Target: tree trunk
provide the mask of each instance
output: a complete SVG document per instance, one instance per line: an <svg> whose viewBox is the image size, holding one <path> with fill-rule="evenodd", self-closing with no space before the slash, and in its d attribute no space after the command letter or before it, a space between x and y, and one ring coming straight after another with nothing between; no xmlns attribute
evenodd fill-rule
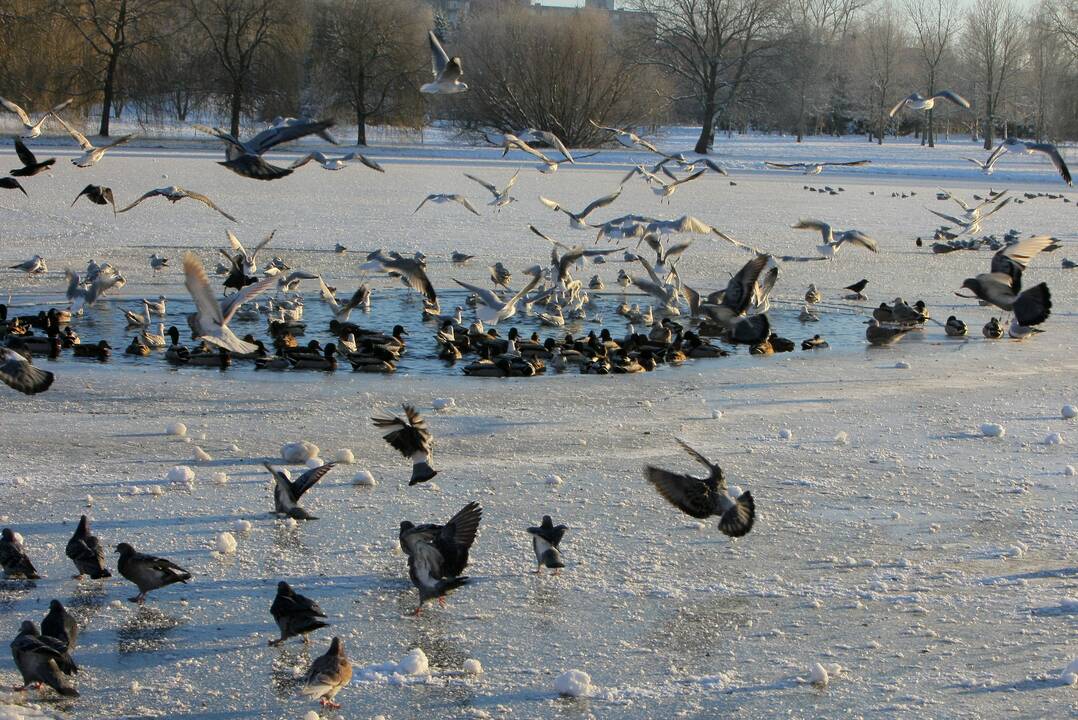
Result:
<svg viewBox="0 0 1078 720"><path fill-rule="evenodd" d="M994 126L992 113L990 109L986 115L985 120L983 149L988 150L993 149L994 143Z"/></svg>
<svg viewBox="0 0 1078 720"><path fill-rule="evenodd" d="M927 123L928 147L933 148L935 147L935 137L934 114L934 110L929 110L927 113Z"/></svg>
<svg viewBox="0 0 1078 720"><path fill-rule="evenodd" d="M100 126L99 127L99 134L103 137L109 137L111 110L114 94L114 88L116 71L119 59L119 51L114 47L108 61L103 89L103 95Z"/></svg>
<svg viewBox="0 0 1078 720"><path fill-rule="evenodd" d="M700 154L707 154L712 146L716 108L716 90L715 85L712 81L704 87L705 100L701 122L701 132L693 152ZM712 78L716 68L712 67Z"/></svg>
<svg viewBox="0 0 1078 720"><path fill-rule="evenodd" d="M356 110L357 134L357 145L362 146L367 146L366 127L366 113L362 110Z"/></svg>
<svg viewBox="0 0 1078 720"><path fill-rule="evenodd" d="M233 136L239 138L240 119L242 104L242 81L239 79L234 79L231 100L230 127L230 131Z"/></svg>

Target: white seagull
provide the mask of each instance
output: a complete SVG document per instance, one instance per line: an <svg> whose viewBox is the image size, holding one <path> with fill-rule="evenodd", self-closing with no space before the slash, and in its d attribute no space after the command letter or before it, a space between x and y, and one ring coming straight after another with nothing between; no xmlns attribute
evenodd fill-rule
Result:
<svg viewBox="0 0 1078 720"><path fill-rule="evenodd" d="M816 247L819 253L828 259L832 259L841 247L845 244L860 246L874 253L879 253L878 245L876 241L858 230L835 231L829 224L818 220L810 219L803 219L790 227L794 229L805 229L819 231L825 243Z"/></svg>
<svg viewBox="0 0 1078 720"><path fill-rule="evenodd" d="M946 100L962 108L970 109L970 102L953 91L945 90L936 93L928 99L915 92L899 101L889 112L889 118L893 116L906 106L912 110L925 111L933 110L938 100Z"/></svg>
<svg viewBox="0 0 1078 720"><path fill-rule="evenodd" d="M105 153L110 149L129 142L136 135L130 134L119 137L107 144L96 147L80 132L72 127L58 115L53 115L83 150L83 154L70 161L79 168L85 168L93 166L102 159Z"/></svg>
<svg viewBox="0 0 1078 720"><path fill-rule="evenodd" d="M472 213L478 216L480 214L465 196L458 194L431 194L424 198L413 212L413 215L428 202L440 204L455 202L460 204Z"/></svg>
<svg viewBox="0 0 1078 720"><path fill-rule="evenodd" d="M542 280L542 268L538 264L522 272L532 277L531 281L523 288L507 300L503 301L490 290L465 283L455 279L455 282L476 295L479 301L476 307L477 316L486 325L494 325L515 315L518 302Z"/></svg>
<svg viewBox="0 0 1078 720"><path fill-rule="evenodd" d="M859 161L837 162L825 162L807 163L803 162L795 163L781 163L765 161L765 165L773 169L796 170L800 170L806 175L819 175L827 166L861 166L870 164L871 160L857 160Z"/></svg>
<svg viewBox="0 0 1078 720"><path fill-rule="evenodd" d="M174 204L182 199L189 198L197 201L216 211L232 222L237 222L236 218L221 209L206 196L196 192L187 190L178 186L169 186L150 190L126 207L117 211L117 214L127 212L146 200L155 197L163 197Z"/></svg>
<svg viewBox="0 0 1078 720"><path fill-rule="evenodd" d="M227 325L229 321L243 304L275 284L277 280L271 276L263 278L219 302L211 289L203 264L193 252L187 252L184 257L183 265L185 276L185 284L195 303L197 310L192 322L192 328L200 339L231 352L239 354L250 354L256 351L257 347L238 338Z"/></svg>
<svg viewBox="0 0 1078 720"><path fill-rule="evenodd" d="M22 136L25 139L33 139L40 136L48 119L56 113L65 108L73 102L73 98L70 98L58 105L54 107L48 112L41 116L37 123L33 122L24 109L10 100L0 97L0 103L4 108L18 116L26 131Z"/></svg>
<svg viewBox="0 0 1078 720"><path fill-rule="evenodd" d="M588 229L593 227L586 222L586 218L594 211L612 204L621 194L622 189L620 186L615 192L595 200L578 213L573 213L554 200L539 196L540 201L550 209L564 213L569 219L570 227L580 230Z"/></svg>
<svg viewBox="0 0 1078 720"><path fill-rule="evenodd" d="M312 161L316 162L324 169L334 171L345 169L350 161L357 160L369 168L378 172L385 173L384 169L376 162L358 153L350 153L339 158L330 158L320 152L313 152L293 162L288 169L293 170L303 166Z"/></svg>
<svg viewBox="0 0 1078 720"><path fill-rule="evenodd" d="M519 175L519 169L510 179L504 187L500 188L471 174L464 173L465 177L479 184L492 194L493 198L488 204L495 207L500 208L517 200L509 194L511 189L515 184Z"/></svg>
<svg viewBox="0 0 1078 720"><path fill-rule="evenodd" d="M1040 143L1032 141L1023 141L1010 136L997 148L993 155L1002 148L1006 151L1031 154L1042 153L1048 157L1063 180L1068 186L1072 186L1072 176L1059 150L1055 145L1048 143Z"/></svg>
<svg viewBox="0 0 1078 720"><path fill-rule="evenodd" d="M460 81L463 74L461 60L458 56L450 58L442 47L433 31L429 31L428 36L432 59L432 65L434 81L421 85L420 92L427 94L458 94L468 90L467 84Z"/></svg>

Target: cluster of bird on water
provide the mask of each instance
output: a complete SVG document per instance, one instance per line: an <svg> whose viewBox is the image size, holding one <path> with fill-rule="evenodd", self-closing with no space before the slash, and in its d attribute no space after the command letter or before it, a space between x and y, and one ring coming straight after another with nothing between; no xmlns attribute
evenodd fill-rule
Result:
<svg viewBox="0 0 1078 720"><path fill-rule="evenodd" d="M447 595L470 582L465 573L484 509L478 502L469 502L444 524L401 521L398 539L408 563L408 574L420 597L414 615L419 615L426 601L435 601L444 606ZM749 534L755 522L755 501L751 492L728 486L722 468L678 438L679 445L708 471L705 477L697 477L648 464L643 475L661 497L682 512L700 520L717 517L719 531L736 539ZM40 628L31 620L24 620L10 648L24 684L17 690L47 686L63 696L77 697L79 693L70 680L79 670L72 656L81 627L59 600L53 599ZM413 463L408 486L424 483L439 475L432 462L434 438L423 417L413 406L403 405L403 417L386 413L371 420L388 445ZM129 601L142 605L150 592L194 579L193 574L169 559L137 552L131 544L122 542L115 545L117 572L139 590ZM298 635L307 644L309 634L330 625L318 604L281 580L269 611L281 635L268 643L275 647ZM334 697L351 679L351 666L339 637L333 637L328 652L313 661L301 692L329 707L338 707ZM299 504L301 498L336 466L332 462L312 467L293 480L287 470L262 463L274 479L274 515L296 521L318 520ZM91 532L89 517L83 514L64 551L77 570L75 580L105 581L112 577L103 542ZM556 573L566 566L559 547L568 529L545 514L538 526L528 527L538 574L546 567ZM11 528L0 530L0 566L6 579L31 582L42 577L28 555L21 536Z"/></svg>

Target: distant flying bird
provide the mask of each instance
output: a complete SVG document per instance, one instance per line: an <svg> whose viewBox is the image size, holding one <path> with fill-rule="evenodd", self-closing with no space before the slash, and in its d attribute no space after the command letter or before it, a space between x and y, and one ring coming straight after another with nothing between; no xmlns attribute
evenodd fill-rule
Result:
<svg viewBox="0 0 1078 720"><path fill-rule="evenodd" d="M946 90L937 92L928 99L916 92L899 101L889 112L888 116L893 117L900 110L907 106L910 110L926 111L932 110L938 101L946 100L962 108L970 108L970 102L953 91Z"/></svg>
<svg viewBox="0 0 1078 720"><path fill-rule="evenodd" d="M269 181L279 179L292 173L292 169L271 165L263 159L262 155L275 146L313 134L317 134L331 142L337 142L325 132L336 124L331 120L311 121L304 119L290 119L281 120L273 126L242 142L230 134L220 129L197 124L192 126L197 130L214 136L223 141L226 147L226 161L217 163L240 175L253 179Z"/></svg>
<svg viewBox="0 0 1078 720"><path fill-rule="evenodd" d="M815 230L821 233L824 244L816 246L822 257L833 258L840 248L845 244L849 244L862 247L874 253L879 253L878 245L876 241L858 230L834 231L830 225L821 221L812 219L803 219L791 227L795 229L804 229Z"/></svg>
<svg viewBox="0 0 1078 720"><path fill-rule="evenodd" d="M111 188L92 184L88 184L76 197L70 206L73 206L81 197L85 196L93 203L99 205L112 205L115 215L116 209L114 195Z"/></svg>
<svg viewBox="0 0 1078 720"><path fill-rule="evenodd" d="M802 170L804 175L817 175L823 172L826 167L840 167L845 166L850 167L867 165L872 162L869 160L857 160L859 161L837 162L825 162L807 163L803 162L795 163L781 163L765 161L765 165L774 169L791 169Z"/></svg>
<svg viewBox="0 0 1078 720"><path fill-rule="evenodd" d="M91 167L97 164L108 150L127 143L136 136L133 134L123 135L102 146L96 147L81 133L57 115L54 115L57 120L80 146L84 153L70 161L79 168Z"/></svg>
<svg viewBox="0 0 1078 720"><path fill-rule="evenodd" d="M559 137L552 132L532 128L528 128L517 133L518 137L530 139L534 142L541 142L552 148L562 155L565 160L572 164L576 162L568 149Z"/></svg>
<svg viewBox="0 0 1078 720"><path fill-rule="evenodd" d="M434 81L421 85L420 92L427 94L458 94L468 90L468 85L461 81L463 73L460 57L449 58L432 30L428 35L432 59L432 65Z"/></svg>
<svg viewBox="0 0 1078 720"><path fill-rule="evenodd" d="M692 174L682 178L678 178L667 171L665 167L663 169L672 182L667 182L657 177L658 183L651 187L653 193L659 196L660 200L669 198L677 189L681 185L697 179L701 176L705 174L706 170L699 170Z"/></svg>
<svg viewBox="0 0 1078 720"><path fill-rule="evenodd" d="M0 179L0 188L5 189L16 189L22 192L25 196L29 197L22 185L13 177L5 177Z"/></svg>
<svg viewBox="0 0 1078 720"><path fill-rule="evenodd" d="M31 139L39 137L43 131L44 125L50 117L55 117L59 120L54 114L65 108L73 102L73 98L70 98L56 106L41 116L37 123L33 122L24 109L10 100L0 97L0 103L4 108L18 116L26 131L22 136L24 139Z"/></svg>
<svg viewBox="0 0 1078 720"><path fill-rule="evenodd" d="M516 200L509 194L511 189L515 184L519 175L519 169L510 179L502 189L471 174L464 173L465 177L479 184L492 194L493 198L488 204L495 207L500 208Z"/></svg>
<svg viewBox="0 0 1078 720"><path fill-rule="evenodd" d="M549 208L555 211L564 213L569 219L570 227L581 230L593 228L586 221L587 217L596 210L612 204L621 194L623 188L619 187L615 192L597 199L587 205L584 209L577 213L573 213L554 200L539 196L540 201Z"/></svg>
<svg viewBox="0 0 1078 720"><path fill-rule="evenodd" d="M995 165L1006 151L1006 147L1002 144L994 150L985 161L967 157L962 158L978 166L984 174L989 175L993 173Z"/></svg>
<svg viewBox="0 0 1078 720"><path fill-rule="evenodd" d="M656 146L632 132L626 129L604 126L600 125L593 120L588 120L592 125L598 129L611 133L618 142L623 146L629 148L637 147L665 157L670 157L658 150Z"/></svg>
<svg viewBox="0 0 1078 720"><path fill-rule="evenodd" d="M357 160L369 168L382 173L386 171L376 162L358 153L350 153L339 158L330 158L320 152L313 152L293 162L288 169L293 170L303 166L313 161L318 163L324 169L334 171L344 169L350 161Z"/></svg>
<svg viewBox="0 0 1078 720"><path fill-rule="evenodd" d="M1047 156L1051 161L1063 180L1068 186L1072 186L1072 176L1059 150L1055 145L1048 143L1040 143L1032 141L1023 141L1009 136L997 149L997 153L1001 147L1011 152L1034 154L1039 152Z"/></svg>
<svg viewBox="0 0 1078 720"><path fill-rule="evenodd" d="M552 174L556 172L562 164L569 162L566 160L556 161L548 159L535 166L542 174ZM597 151L580 155L574 156L574 162L596 156L600 153Z"/></svg>
<svg viewBox="0 0 1078 720"><path fill-rule="evenodd" d="M257 350L256 346L239 339L227 325L238 309L246 302L276 283L276 278L268 276L238 291L219 302L210 287L208 278L201 262L195 254L189 252L184 255L183 267L185 275L185 284L194 301L197 311L192 322L192 328L199 338L211 344L237 354L250 354Z"/></svg>
<svg viewBox="0 0 1078 720"><path fill-rule="evenodd" d="M987 201L976 207L976 213L972 208L966 211L962 218L957 217L926 208L933 214L960 228L961 232L949 235L951 239L964 234L976 234L980 232L982 223L1009 203L1012 198L1007 198L997 204L987 212L980 212L980 208L987 204Z"/></svg>
<svg viewBox="0 0 1078 720"><path fill-rule="evenodd" d="M695 460L708 469L708 476L703 478L672 472L650 465L645 466L645 477L655 488L663 498L683 512L695 518L703 520L716 515L720 515L719 530L730 537L742 537L752 529L755 518L755 505L751 491L745 491L735 498L730 495L722 469L680 439L676 439L679 445Z"/></svg>
<svg viewBox="0 0 1078 720"><path fill-rule="evenodd" d="M117 213L124 213L134 208L147 199L158 197L163 197L174 204L182 199L189 198L197 201L216 211L232 222L237 222L236 218L224 211L205 195L176 186L163 187L148 191L129 205L117 211Z"/></svg>
<svg viewBox="0 0 1078 720"><path fill-rule="evenodd" d="M46 170L56 162L55 158L50 158L44 161L38 162L36 157L19 138L14 138L14 145L17 155L23 166L10 171L12 176L21 177L30 177L38 174Z"/></svg>
<svg viewBox="0 0 1078 720"><path fill-rule="evenodd" d="M489 132L484 132L483 135L487 142L503 149L502 157L505 157L511 150L519 150L536 158L548 166L556 163L542 152L534 148L521 138L511 133Z"/></svg>
<svg viewBox="0 0 1078 720"><path fill-rule="evenodd" d="M477 216L480 214L465 196L458 194L430 194L423 199L413 212L413 215L428 202L439 204L454 202L458 203Z"/></svg>
<svg viewBox="0 0 1078 720"><path fill-rule="evenodd" d="M425 482L436 476L438 471L430 465L433 448L433 437L424 420L415 407L405 404L403 408L405 415L405 420L393 415L371 418L376 428L389 430L383 436L384 440L404 457L412 460L413 466L409 486Z"/></svg>

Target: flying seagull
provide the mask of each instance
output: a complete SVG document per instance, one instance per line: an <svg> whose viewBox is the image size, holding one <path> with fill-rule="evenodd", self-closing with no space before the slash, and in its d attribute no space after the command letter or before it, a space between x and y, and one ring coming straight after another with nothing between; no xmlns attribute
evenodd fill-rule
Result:
<svg viewBox="0 0 1078 720"><path fill-rule="evenodd" d="M405 284L423 295L427 303L433 306L437 304L437 297L432 284L425 271L425 264L413 258L407 258L392 250L388 255L379 250L370 255L367 262L359 267L363 270L385 272L392 276L400 277Z"/></svg>
<svg viewBox="0 0 1078 720"><path fill-rule="evenodd" d="M984 273L964 280L962 287L971 290L977 298L1000 309L1014 313L1014 322L1023 327L1031 327L1042 323L1049 317L1052 306L1051 295L1046 284L1042 283L1027 289L1022 290L1022 275L1034 256L1052 244L1056 240L1049 236L1036 236L1021 241L999 251L993 256L989 273Z"/></svg>
<svg viewBox="0 0 1078 720"><path fill-rule="evenodd" d="M293 481L283 472L264 462L263 466L273 476L275 484L274 491L274 513L299 520L313 520L317 519L297 504L304 494L328 473L336 464L328 463L306 471L300 477Z"/></svg>
<svg viewBox="0 0 1078 720"><path fill-rule="evenodd" d="M1063 180L1068 186L1072 186L1072 176L1059 150L1055 145L1048 143L1040 143L1033 141L1023 141L1009 136L1000 147L1012 152L1034 154L1039 152L1046 155L1051 161Z"/></svg>
<svg viewBox="0 0 1078 720"><path fill-rule="evenodd" d="M680 446L695 460L708 469L708 476L703 478L672 472L650 465L645 466L644 476L655 488L663 498L683 512L695 518L703 520L716 515L720 515L719 530L730 537L743 537L752 529L755 518L754 500L750 491L745 491L735 498L730 495L722 469L680 439L676 439Z"/></svg>
<svg viewBox="0 0 1078 720"><path fill-rule="evenodd" d="M791 227L795 229L805 229L819 231L825 244L816 246L821 255L830 259L834 257L844 244L849 244L862 247L874 253L879 253L878 242L858 230L835 231L830 225L821 221L812 219L803 219Z"/></svg>
<svg viewBox="0 0 1078 720"><path fill-rule="evenodd" d="M629 148L637 147L659 155L665 157L670 157L658 150L656 146L632 132L626 129L604 126L600 125L593 120L588 120L592 125L598 129L611 133L618 142L623 146Z"/></svg>
<svg viewBox="0 0 1078 720"><path fill-rule="evenodd" d="M320 152L313 152L293 162L287 169L293 170L303 166L313 161L318 163L324 169L334 171L344 169L352 160L357 160L367 167L378 172L385 173L384 169L376 162L358 153L350 153L339 158L330 158Z"/></svg>
<svg viewBox="0 0 1078 720"><path fill-rule="evenodd" d="M570 227L580 230L592 228L586 221L587 217L596 210L612 204L621 194L623 188L619 187L616 191L593 201L578 213L573 213L554 200L539 196L540 201L549 208L555 211L564 213L569 219Z"/></svg>
<svg viewBox="0 0 1078 720"><path fill-rule="evenodd" d="M982 161L974 158L964 157L962 158L978 166L984 174L989 175L993 173L995 165L1006 151L1006 145L1002 144L994 149L987 159L988 160Z"/></svg>
<svg viewBox="0 0 1078 720"><path fill-rule="evenodd" d="M987 201L976 207L967 209L961 218L927 208L931 213L960 228L961 232L957 234L949 233L949 238L953 239L964 234L976 234L980 232L982 223L1009 203L1012 198L1007 198L997 204L987 212L980 212L980 208L989 203Z"/></svg>
<svg viewBox="0 0 1078 720"><path fill-rule="evenodd" d="M556 161L548 159L541 162L535 166L542 174L554 174L563 164L569 161L565 160ZM597 150L596 152L587 153L582 155L576 155L573 162L593 157L599 154Z"/></svg>
<svg viewBox="0 0 1078 720"><path fill-rule="evenodd" d="M18 116L26 131L22 136L24 139L31 139L39 137L43 131L45 122L52 116L59 120L59 117L54 114L65 108L73 102L73 98L70 98L58 105L54 107L48 112L41 116L37 123L33 122L24 109L10 100L0 97L0 103L4 108Z"/></svg>
<svg viewBox="0 0 1078 720"><path fill-rule="evenodd" d="M442 204L451 202L455 202L460 204L470 212L478 216L480 214L465 196L458 194L430 194L423 199L413 212L413 215L427 203L430 202L437 204Z"/></svg>
<svg viewBox="0 0 1078 720"><path fill-rule="evenodd" d="M30 177L38 174L46 170L56 162L55 158L50 158L39 163L36 157L19 138L14 138L14 146L22 167L14 169L10 171L12 176L21 177Z"/></svg>
<svg viewBox="0 0 1078 720"><path fill-rule="evenodd" d="M657 185L651 186L653 193L660 197L660 203L662 199L668 199L677 189L681 185L697 179L701 176L705 174L706 170L699 170L692 174L682 178L678 178L671 173L664 166L663 171L672 182L667 182L656 176Z"/></svg>
<svg viewBox="0 0 1078 720"><path fill-rule="evenodd" d="M96 165L108 150L129 142L136 135L130 134L121 136L104 145L96 147L81 133L57 115L53 115L83 150L83 154L70 161L79 168L86 168Z"/></svg>
<svg viewBox="0 0 1078 720"><path fill-rule="evenodd" d="M169 186L150 190L129 205L117 211L117 213L127 212L146 200L155 197L163 197L174 204L182 199L189 198L197 201L216 211L232 222L237 222L236 218L224 211L205 195L176 186Z"/></svg>
<svg viewBox="0 0 1078 720"><path fill-rule="evenodd" d="M188 252L184 255L183 266L185 277L185 284L193 299L197 310L192 322L192 328L199 338L211 344L237 354L250 354L257 350L257 346L239 339L227 325L238 309L246 302L275 284L277 280L272 276L267 276L227 297L219 302L210 287L208 278L202 263L194 253Z"/></svg>
<svg viewBox="0 0 1078 720"><path fill-rule="evenodd" d="M511 189L515 184L519 175L519 169L510 179L502 189L471 174L464 173L465 177L479 184L492 194L493 198L488 204L495 207L500 208L516 200L516 199L509 194Z"/></svg>
<svg viewBox="0 0 1078 720"><path fill-rule="evenodd" d="M332 143L337 143L326 131L335 124L332 120L311 121L307 120L286 119L242 142L230 134L220 129L197 124L192 126L197 130L214 136L223 141L226 147L226 161L217 163L240 175L259 180L275 180L289 175L293 169L271 165L262 158L263 154L275 146L313 134L317 134Z"/></svg>
<svg viewBox="0 0 1078 720"><path fill-rule="evenodd" d="M571 164L575 164L575 160L569 150L558 136L552 132L532 128L528 128L516 134L520 137L530 139L534 142L541 142L554 149L563 156L564 159Z"/></svg>
<svg viewBox="0 0 1078 720"><path fill-rule="evenodd" d="M437 475L437 471L430 465L433 446L433 438L423 418L413 406L403 405L406 420L393 415L371 418L375 427L390 430L382 436L388 444L413 462L412 474L409 482L409 486L428 481Z"/></svg>
<svg viewBox="0 0 1078 720"><path fill-rule="evenodd" d="M767 297L778 278L778 269L770 255L757 255L746 263L729 281L725 290L710 296L707 301L699 306L700 312L714 322L724 327L731 342L752 345L762 342L770 336L770 325L768 317L763 311L767 305ZM745 315L752 308L756 309L755 314Z"/></svg>
<svg viewBox="0 0 1078 720"><path fill-rule="evenodd" d="M807 163L803 162L795 163L781 163L765 161L765 165L773 169L796 170L800 170L806 175L817 175L823 172L826 167L838 167L845 166L849 167L866 165L872 162L869 160L856 160L858 161L838 162L825 162Z"/></svg>
<svg viewBox="0 0 1078 720"><path fill-rule="evenodd" d="M477 317L486 325L494 325L515 315L519 301L542 280L542 269L538 264L524 271L533 279L518 292L506 300L503 300L492 291L454 279L457 284L475 294L478 299L476 310Z"/></svg>
<svg viewBox="0 0 1078 720"><path fill-rule="evenodd" d="M432 59L432 66L434 81L421 85L420 92L427 94L458 94L468 90L467 84L461 81L463 73L460 57L449 58L432 30L428 35Z"/></svg>
<svg viewBox="0 0 1078 720"><path fill-rule="evenodd" d="M915 92L899 101L889 112L888 116L892 117L905 106L912 110L927 111L932 110L938 101L946 100L962 108L970 108L970 102L953 91L945 90L936 93L928 99Z"/></svg>
<svg viewBox="0 0 1078 720"><path fill-rule="evenodd" d="M91 184L88 184L76 197L70 206L73 206L81 197L85 196L93 203L99 205L112 205L115 215L116 209L113 191L108 187Z"/></svg>

